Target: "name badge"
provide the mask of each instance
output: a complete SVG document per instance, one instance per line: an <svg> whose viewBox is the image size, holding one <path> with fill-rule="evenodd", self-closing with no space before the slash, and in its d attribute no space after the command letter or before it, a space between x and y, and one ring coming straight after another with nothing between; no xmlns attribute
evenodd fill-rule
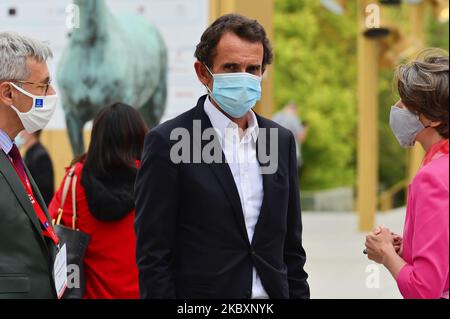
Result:
<svg viewBox="0 0 450 319"><path fill-rule="evenodd" d="M54 265L54 279L56 292L59 300L61 299L67 287L67 253L66 246L65 243L59 251L56 257Z"/></svg>

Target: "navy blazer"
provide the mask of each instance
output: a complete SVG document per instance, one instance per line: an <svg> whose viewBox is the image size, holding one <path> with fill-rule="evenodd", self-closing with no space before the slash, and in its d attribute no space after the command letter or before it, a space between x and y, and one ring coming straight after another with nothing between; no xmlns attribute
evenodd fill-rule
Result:
<svg viewBox="0 0 450 319"><path fill-rule="evenodd" d="M302 246L302 227L299 194L295 140L291 132L270 120L257 116L259 128L278 128L278 168L275 173L263 175L264 198L252 242L248 238L240 198L229 166L226 162L207 164L203 160L199 163L173 163L170 158L171 147L179 141L170 139L172 130L181 127L193 135L193 120L200 121L202 131L213 126L203 108L206 96L202 96L198 102L197 106L176 118L160 125L151 131L146 138L142 160L135 187L136 207L137 261L141 294L142 298L196 299L251 298L252 288L252 270L254 266L270 298L276 299L299 298L309 298L310 294L304 265L306 260L305 252ZM201 141L201 147L205 146L209 141ZM265 143L270 144L270 137Z"/></svg>

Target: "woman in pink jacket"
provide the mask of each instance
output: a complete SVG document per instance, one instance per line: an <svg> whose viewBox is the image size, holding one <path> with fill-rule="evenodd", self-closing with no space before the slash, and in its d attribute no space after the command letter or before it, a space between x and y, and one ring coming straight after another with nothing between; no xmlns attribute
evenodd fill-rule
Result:
<svg viewBox="0 0 450 319"><path fill-rule="evenodd" d="M411 147L418 141L426 152L421 168L409 187L406 217L403 238L395 235L385 227L380 227L366 238L366 252L370 259L385 266L396 280L400 291L404 298L423 299L448 299L449 294L449 137L449 61L447 53L434 50L426 50L421 57L406 65L400 66L397 71L396 78L401 99L391 110L390 124L393 131L402 147Z"/></svg>

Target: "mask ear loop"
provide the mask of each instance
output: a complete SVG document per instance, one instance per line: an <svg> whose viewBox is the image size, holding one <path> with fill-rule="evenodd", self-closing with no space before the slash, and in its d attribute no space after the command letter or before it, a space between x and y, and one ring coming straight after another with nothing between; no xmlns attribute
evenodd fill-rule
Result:
<svg viewBox="0 0 450 319"><path fill-rule="evenodd" d="M421 123L424 127L424 129L430 128L431 127L431 123L434 121L429 121L431 122L427 125L424 125L420 119L420 113L418 113L418 118Z"/></svg>
<svg viewBox="0 0 450 319"><path fill-rule="evenodd" d="M14 88L20 93L32 99L32 106L28 112L22 112L17 108L13 105L9 106L17 113L24 114L28 114L32 112L33 111L33 107L35 104L35 102L36 98L40 98L35 96L34 96L30 93L26 91L22 88L19 86L18 86L12 82L9 82L10 85Z"/></svg>
<svg viewBox="0 0 450 319"><path fill-rule="evenodd" d="M40 96L36 96L28 92L22 88L18 86L12 82L9 82L9 84L13 86L16 90L28 97L33 98L31 99L38 98L43 98Z"/></svg>
<svg viewBox="0 0 450 319"><path fill-rule="evenodd" d="M207 85L202 83L204 85L208 92L210 97L212 98L213 93ZM203 63L203 64L213 79L214 79L214 75L205 63Z"/></svg>
<svg viewBox="0 0 450 319"><path fill-rule="evenodd" d="M212 77L214 77L214 75L209 68L204 62L203 64Z"/></svg>

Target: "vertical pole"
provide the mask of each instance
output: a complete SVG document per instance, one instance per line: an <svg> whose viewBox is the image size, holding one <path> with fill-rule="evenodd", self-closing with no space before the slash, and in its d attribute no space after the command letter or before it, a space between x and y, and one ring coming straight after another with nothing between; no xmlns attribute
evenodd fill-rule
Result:
<svg viewBox="0 0 450 319"><path fill-rule="evenodd" d="M368 231L373 230L377 205L378 179L378 85L379 59L379 47L376 40L365 37L363 33L366 28L366 6L370 3L366 0L358 0L358 18L359 22L358 39L358 121L357 182L357 207L359 215L359 231Z"/></svg>
<svg viewBox="0 0 450 319"><path fill-rule="evenodd" d="M426 4L423 0L422 2L415 4L409 4L410 15L409 20L410 18L410 23L411 31L414 37L419 41L423 46L425 42L425 26L424 28L425 22L424 23L425 16Z"/></svg>
<svg viewBox="0 0 450 319"><path fill-rule="evenodd" d="M236 9L238 3L237 0L209 0L209 5L210 23L214 22L216 19L225 14L238 12L237 11L237 7Z"/></svg>
<svg viewBox="0 0 450 319"><path fill-rule="evenodd" d="M410 16L410 22L411 32L415 39L420 45L420 47L423 47L425 43L425 27L424 18L426 6L425 1L417 4L409 4ZM424 156L424 151L420 145L417 143L409 152L408 177L410 181L414 178L421 164L422 160Z"/></svg>
<svg viewBox="0 0 450 319"><path fill-rule="evenodd" d="M236 11L252 19L256 19L264 28L272 44L274 43L274 29L273 25L274 7L274 0L241 0L236 3ZM267 69L262 82L262 92L263 92L261 101L256 106L256 111L261 115L267 117L271 117L274 109L273 96L273 80L274 68L272 64Z"/></svg>
<svg viewBox="0 0 450 319"><path fill-rule="evenodd" d="M219 15L220 17L220 0L209 0L209 24L210 24L216 20Z"/></svg>

